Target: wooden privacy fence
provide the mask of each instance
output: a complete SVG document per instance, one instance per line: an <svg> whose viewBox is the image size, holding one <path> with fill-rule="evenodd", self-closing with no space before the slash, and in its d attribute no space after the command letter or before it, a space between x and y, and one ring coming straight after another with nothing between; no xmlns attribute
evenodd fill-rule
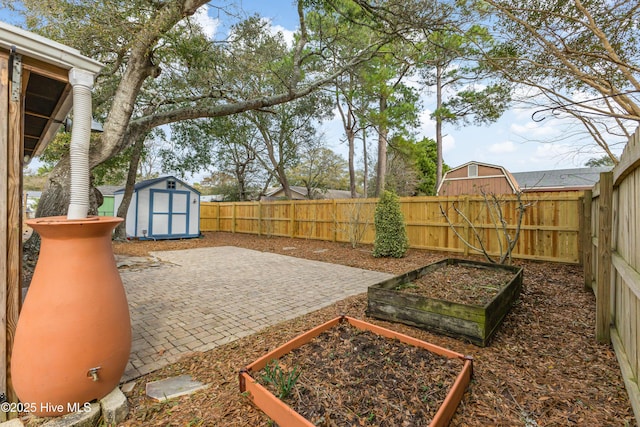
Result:
<svg viewBox="0 0 640 427"><path fill-rule="evenodd" d="M585 286L594 290L596 297L596 338L600 341L606 343L612 342L617 356L636 419L640 422L640 391L637 378L640 373L640 348L638 344L640 332L640 128L638 128L627 144L618 164L611 172L603 173L592 192L586 192L584 200L586 220L584 260Z"/></svg>
<svg viewBox="0 0 640 427"><path fill-rule="evenodd" d="M373 243L375 237L374 214L377 199L347 199L343 200L306 200L286 201L201 203L201 231L220 231L357 243ZM482 237L489 253L494 254L500 253L500 244L507 244L496 230L497 225L483 198L479 196L459 197L409 197L400 199L411 247L464 254L474 253L455 234L441 213L442 207L460 234L473 242L473 230L461 215L468 218ZM523 219L520 238L512 256L517 258L577 263L582 260L583 192L565 192L525 193L521 199L528 205ZM503 216L511 233L515 231L518 208L517 196L501 196Z"/></svg>

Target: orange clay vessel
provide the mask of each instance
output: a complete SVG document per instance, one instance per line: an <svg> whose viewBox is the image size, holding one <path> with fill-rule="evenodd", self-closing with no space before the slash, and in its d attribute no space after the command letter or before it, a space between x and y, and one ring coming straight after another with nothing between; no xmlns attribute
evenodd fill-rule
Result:
<svg viewBox="0 0 640 427"><path fill-rule="evenodd" d="M64 217L46 217L26 222L41 235L40 256L18 321L11 361L11 372L14 389L27 410L39 416L58 416L79 409L87 402L104 397L118 385L127 363L131 346L131 329L127 300L111 247L111 232L122 219L111 217L92 217L80 220L68 220Z"/></svg>

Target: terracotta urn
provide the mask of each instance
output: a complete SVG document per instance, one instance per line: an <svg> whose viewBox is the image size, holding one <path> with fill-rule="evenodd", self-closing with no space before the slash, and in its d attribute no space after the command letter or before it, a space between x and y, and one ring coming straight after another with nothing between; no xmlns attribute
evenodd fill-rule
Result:
<svg viewBox="0 0 640 427"><path fill-rule="evenodd" d="M64 217L47 217L26 221L41 237L40 256L18 321L11 361L11 371L13 386L25 409L39 416L57 416L87 408L84 403L104 397L118 385L126 367L131 347L131 325L126 295L116 266L111 244L111 232L122 219L111 217L92 217L80 220L68 220Z"/></svg>

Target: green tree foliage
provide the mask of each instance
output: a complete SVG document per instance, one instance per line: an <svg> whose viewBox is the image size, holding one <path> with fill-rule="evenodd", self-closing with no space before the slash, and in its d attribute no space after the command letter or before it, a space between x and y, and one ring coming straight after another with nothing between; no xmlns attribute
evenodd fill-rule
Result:
<svg viewBox="0 0 640 427"><path fill-rule="evenodd" d="M398 196L394 193L389 191L384 191L376 207L374 216L375 230L375 236L373 254L374 257L390 257L399 258L403 257L408 249L409 245L404 218L401 210Z"/></svg>
<svg viewBox="0 0 640 427"><path fill-rule="evenodd" d="M240 24L213 41L193 16L211 8L232 21L231 5L203 0L106 0L99 2L64 0L24 0L17 2L2 0L3 5L14 8L23 14L27 28L73 47L105 64L103 72L97 77L94 93L94 116L102 121L104 129L99 142L91 145L89 161L91 168L119 154L155 128L180 121L209 117L220 117L250 111L266 111L271 107L304 97L331 83L344 71L368 59L389 37L386 33L383 40L375 33L366 48L337 60L322 55L330 41L321 33L314 34L313 39L307 31L303 3L297 5L299 25L294 44L284 52L267 43L270 33L266 20L250 17L246 26ZM59 215L66 210L68 197L69 160L65 155L50 173L37 215Z"/></svg>
<svg viewBox="0 0 640 427"><path fill-rule="evenodd" d="M437 153L437 149L436 142L430 138L424 138L415 144L416 148L416 164L417 168L420 173L420 178L417 190L417 194L422 195L432 196L436 194L436 183ZM447 164L443 162L443 173L448 171L450 168Z"/></svg>
<svg viewBox="0 0 640 427"><path fill-rule="evenodd" d="M256 127L261 138L264 155L259 157L259 160L283 188L287 198L292 198L287 170L298 163L301 152L317 145L319 141L316 129L318 123L329 116L331 100L322 93L315 93L303 98L285 104L276 106L269 112L252 111L247 113L248 118Z"/></svg>
<svg viewBox="0 0 640 427"><path fill-rule="evenodd" d="M605 155L599 158L590 158L585 164L585 166L590 167L597 167L614 166L614 162L613 161L608 155Z"/></svg>
<svg viewBox="0 0 640 427"><path fill-rule="evenodd" d="M369 96L370 102L363 114L366 121L377 130L378 138L378 146L376 178L376 196L380 196L385 187L388 141L395 136L404 136L410 134L411 130L418 125L419 95L416 89L408 85L406 81L411 67L404 59L404 55L409 55L410 51L404 48L399 44L385 46L387 51L378 55L369 62L363 72L365 82L363 89Z"/></svg>
<svg viewBox="0 0 640 427"><path fill-rule="evenodd" d="M437 156L436 142L430 138L424 138L418 142L410 138L394 137L390 144L390 151L388 167L386 189L392 191L401 196L426 195L431 196L436 194L436 178ZM443 172L449 171L449 166L443 163Z"/></svg>
<svg viewBox="0 0 640 427"><path fill-rule="evenodd" d="M376 35L380 39L389 38L370 60L350 69L336 80L336 102L343 124L349 148L350 175L352 192L355 185L355 174L353 168L354 143L358 134L369 128L374 129L377 134L376 181L375 195L379 196L386 187L388 141L399 136L409 137L418 120L419 93L410 80L415 71L416 57L422 50L419 40L436 28L441 27L447 18L448 8L440 2L428 2L421 0L386 0L377 2L354 0L332 1L306 1L320 7L322 29L332 35L332 43L326 47L328 51L338 53L336 57L342 56L342 52L358 52ZM396 156L395 161L402 160Z"/></svg>
<svg viewBox="0 0 640 427"><path fill-rule="evenodd" d="M346 161L339 155L321 145L313 145L303 149L298 163L287 172L291 185L302 186L306 188L310 199L321 198L323 193L330 189L343 190L347 190L349 187Z"/></svg>
<svg viewBox="0 0 640 427"><path fill-rule="evenodd" d="M183 173L197 173L203 171L209 172L216 183L216 192L210 194L225 194L225 200L236 201L252 200L256 196L262 183L268 181L268 171L261 166L257 156L263 151L259 132L244 113L231 116L180 122L173 125L171 147L162 151L163 164L165 168ZM233 179L233 184L228 180Z"/></svg>

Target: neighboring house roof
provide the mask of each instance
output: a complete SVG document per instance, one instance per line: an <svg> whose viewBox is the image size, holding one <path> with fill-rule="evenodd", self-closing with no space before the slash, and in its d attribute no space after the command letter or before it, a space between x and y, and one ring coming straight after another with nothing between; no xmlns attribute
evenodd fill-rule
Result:
<svg viewBox="0 0 640 427"><path fill-rule="evenodd" d="M226 197L222 194L218 194L214 195L201 195L199 199L203 202L220 202L224 201L224 197Z"/></svg>
<svg viewBox="0 0 640 427"><path fill-rule="evenodd" d="M351 198L351 191L342 190L328 189L326 190L317 190L322 199L340 199ZM308 194L306 187L298 186L290 186L291 191L297 194L301 197L306 199ZM283 187L279 187L270 190L266 193L264 197L267 198L273 197L278 193L283 191Z"/></svg>
<svg viewBox="0 0 640 427"><path fill-rule="evenodd" d="M163 176L165 177L160 177L147 180L139 182L134 185L134 192L145 188L155 184L159 182L168 180L172 179L193 191L200 195L200 192L188 184L181 180L173 176ZM118 190L114 191L114 195L115 194L123 193L125 189L124 187L120 187Z"/></svg>
<svg viewBox="0 0 640 427"><path fill-rule="evenodd" d="M121 186L105 185L101 186L96 187L101 193L104 196L112 196L118 189L122 188Z"/></svg>
<svg viewBox="0 0 640 427"><path fill-rule="evenodd" d="M26 191L25 191L27 199L28 198L39 199L42 195L42 191L35 191L28 190Z"/></svg>
<svg viewBox="0 0 640 427"><path fill-rule="evenodd" d="M448 175L474 164L490 168L499 169L506 178L514 193L518 191L557 191L580 190L591 188L595 183L599 181L600 173L609 171L613 167L599 167L533 171L511 173L501 166L472 161L451 169L445 174L438 190L439 195ZM480 175L476 177L470 177L454 178L451 180L463 180L485 179L489 177Z"/></svg>
<svg viewBox="0 0 640 427"><path fill-rule="evenodd" d="M609 171L613 167L593 167L589 168L566 169L522 172L512 173L523 191L539 190L538 191L557 189L574 189L591 188L600 178L600 173Z"/></svg>
<svg viewBox="0 0 640 427"><path fill-rule="evenodd" d="M284 192L283 187L277 187L269 190L265 193L264 197L273 197L280 192ZM305 188L302 192L298 190L302 187L293 186L290 186L290 190L294 193L297 193L299 196L306 197L307 192Z"/></svg>

